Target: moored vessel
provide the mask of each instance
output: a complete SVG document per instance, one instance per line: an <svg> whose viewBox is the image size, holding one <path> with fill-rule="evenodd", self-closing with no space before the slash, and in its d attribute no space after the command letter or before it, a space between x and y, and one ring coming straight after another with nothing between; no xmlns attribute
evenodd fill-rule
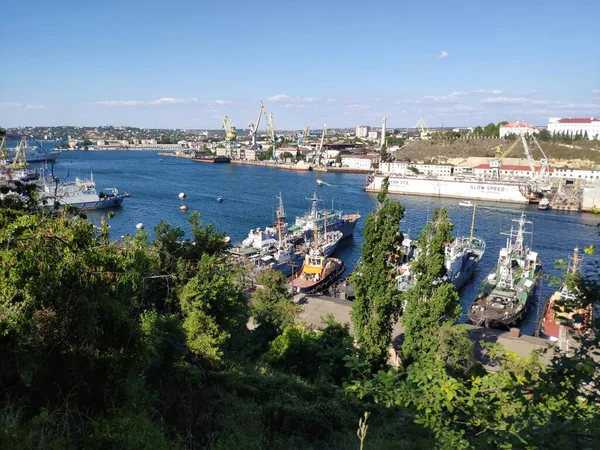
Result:
<svg viewBox="0 0 600 450"><path fill-rule="evenodd" d="M45 206L54 209L59 209L66 205L72 206L84 211L102 209L120 206L125 198L129 197L130 193L121 193L115 188L107 188L99 193L97 192L93 174L89 180L76 178L74 182L53 182L47 179L43 179L39 186L40 190L40 203Z"/></svg>
<svg viewBox="0 0 600 450"><path fill-rule="evenodd" d="M442 176L436 177L428 176L395 175L379 174L369 175L365 188L366 192L379 192L384 179L388 178L389 182L388 193L394 193L424 196L445 197L473 200L482 200L525 204L530 202L530 189L527 183L496 181L490 181L482 179L451 176Z"/></svg>
<svg viewBox="0 0 600 450"><path fill-rule="evenodd" d="M59 152L55 151L49 151L44 149L39 145L35 147L28 146L26 140L22 139L17 148L7 149L6 158L6 163L11 164L19 154L22 151L26 159L30 163L54 162L59 155Z"/></svg>
<svg viewBox="0 0 600 450"><path fill-rule="evenodd" d="M320 210L318 207L319 198L315 192L312 197L307 199L311 201L311 209L306 215L296 217L295 224L289 227L289 231L293 233L298 232L305 234L307 238L312 238L313 230L317 230L320 234L326 230L333 231L340 231L342 234L342 240L352 235L357 222L362 217L358 214L343 214L342 211L336 211L332 208L331 210Z"/></svg>
<svg viewBox="0 0 600 450"><path fill-rule="evenodd" d="M323 292L341 277L345 269L345 265L342 260L335 258L325 256L322 251L316 248L311 248L309 252L305 255L304 263L300 272L288 282L294 293L305 293L310 294Z"/></svg>
<svg viewBox="0 0 600 450"><path fill-rule="evenodd" d="M525 230L526 225L533 223L526 220L523 213L519 219L512 221L518 223L518 228L515 232L513 225L508 235L506 246L500 250L498 261L494 270L485 280L478 295L468 311L469 318L473 324L488 327L507 327L514 324L522 319L527 310L538 280L541 275L541 263L536 252L531 251L525 242L525 234L532 234Z"/></svg>
<svg viewBox="0 0 600 450"><path fill-rule="evenodd" d="M549 209L550 204L550 200L547 198L545 197L541 199L538 205L538 209L542 210L546 210Z"/></svg>
<svg viewBox="0 0 600 450"><path fill-rule="evenodd" d="M580 276L581 259L578 248L574 248L574 253L570 260L566 278L561 288L550 295L546 302L544 313L540 326L540 331L542 335L553 341L559 340L562 333L583 332L587 331L591 326L593 317L593 309L591 305L584 306L580 303L581 299L581 293L577 286L577 282Z"/></svg>
<svg viewBox="0 0 600 450"><path fill-rule="evenodd" d="M477 205L474 205L473 210L470 237L456 237L453 242L446 245L445 250L445 259L446 273L445 277L449 281L453 283L457 290L461 289L467 281L472 278L486 249L486 244L484 240L473 236L475 220L475 216Z"/></svg>

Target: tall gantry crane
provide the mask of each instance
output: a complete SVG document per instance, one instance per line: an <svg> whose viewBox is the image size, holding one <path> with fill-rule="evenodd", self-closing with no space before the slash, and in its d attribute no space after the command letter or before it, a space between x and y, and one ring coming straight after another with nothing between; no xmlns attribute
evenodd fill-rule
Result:
<svg viewBox="0 0 600 450"><path fill-rule="evenodd" d="M419 119L414 128L418 130L420 130L420 135L421 139L429 139L430 137L430 130L428 129L424 119Z"/></svg>
<svg viewBox="0 0 600 450"><path fill-rule="evenodd" d="M25 140L26 139L22 138L15 152L15 155L12 162L11 167L13 169L24 169L28 166L26 159L25 151L26 145Z"/></svg>
<svg viewBox="0 0 600 450"><path fill-rule="evenodd" d="M236 140L237 136L237 130L236 130L228 116L225 116L222 122L222 127L226 132L226 140L228 141L232 141Z"/></svg>
<svg viewBox="0 0 600 450"><path fill-rule="evenodd" d="M307 125L304 129L303 132L302 136L299 140L298 145L301 146L306 146L308 143L308 138L310 130L310 126Z"/></svg>
<svg viewBox="0 0 600 450"><path fill-rule="evenodd" d="M326 124L323 125L323 126L321 139L319 147L315 151L313 162L318 165L321 165L322 158L323 152L324 139L327 129Z"/></svg>
<svg viewBox="0 0 600 450"><path fill-rule="evenodd" d="M6 164L8 161L8 152L5 148L5 143L6 139L3 135L0 139L1 139L0 146L0 163L2 163Z"/></svg>
<svg viewBox="0 0 600 450"><path fill-rule="evenodd" d="M258 115L255 123L253 120L249 123L248 127L250 131L251 141L251 148L255 149L257 147L256 140L259 127L262 116L265 111L265 106L261 99L260 103L260 107Z"/></svg>
<svg viewBox="0 0 600 450"><path fill-rule="evenodd" d="M273 113L269 113L268 120L268 135L273 145L275 144L276 139L274 125ZM265 114L266 116L266 111Z"/></svg>

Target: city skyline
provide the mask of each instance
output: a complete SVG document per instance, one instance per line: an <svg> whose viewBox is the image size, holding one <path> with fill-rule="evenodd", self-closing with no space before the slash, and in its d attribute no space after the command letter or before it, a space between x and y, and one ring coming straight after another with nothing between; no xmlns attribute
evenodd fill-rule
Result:
<svg viewBox="0 0 600 450"><path fill-rule="evenodd" d="M411 127L422 117L430 127L479 125L491 122L521 120L544 126L550 116L578 117L600 115L600 60L595 45L600 39L595 20L600 8L591 2L579 5L575 14L558 1L506 2L499 7L469 0L454 9L437 0L425 5L406 5L400 8L387 0L368 7L358 2L304 2L301 7L282 6L270 1L254 5L234 1L199 5L184 1L170 2L168 8L159 2L109 1L98 4L28 1L6 5L5 17L27 17L27 21L6 20L0 31L0 50L7 69L0 74L0 127L77 125L81 126L118 125L151 128L220 128L222 117L228 115L237 128L243 129L257 116L260 99L274 115L276 128L328 127L379 126L384 115L390 127Z"/></svg>

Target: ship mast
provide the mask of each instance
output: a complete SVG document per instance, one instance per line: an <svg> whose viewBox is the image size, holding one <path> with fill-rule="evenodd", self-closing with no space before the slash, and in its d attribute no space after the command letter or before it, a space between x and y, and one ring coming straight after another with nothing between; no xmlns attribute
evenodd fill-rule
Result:
<svg viewBox="0 0 600 450"><path fill-rule="evenodd" d="M276 212L277 216L278 241L279 247L280 248L282 248L282 233L281 229L282 223L285 217L285 214L283 206L283 202L282 197L280 191L279 196L275 197L279 199L279 207Z"/></svg>
<svg viewBox="0 0 600 450"><path fill-rule="evenodd" d="M469 244L472 245L474 228L475 215L477 206L477 204L475 204L473 208L472 220L470 232Z"/></svg>

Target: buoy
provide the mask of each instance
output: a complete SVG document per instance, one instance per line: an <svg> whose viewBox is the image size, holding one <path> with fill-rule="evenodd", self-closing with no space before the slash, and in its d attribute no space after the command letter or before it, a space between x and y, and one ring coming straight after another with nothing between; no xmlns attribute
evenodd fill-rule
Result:
<svg viewBox="0 0 600 450"><path fill-rule="evenodd" d="M144 224L140 222L141 223L139 223L136 225L136 229L140 230L144 228Z"/></svg>
<svg viewBox="0 0 600 450"><path fill-rule="evenodd" d="M185 205L181 205L179 209L182 211L187 211L188 209L189 208Z"/></svg>
<svg viewBox="0 0 600 450"><path fill-rule="evenodd" d="M177 196L181 199L182 199L186 198L186 194L182 192Z"/></svg>

